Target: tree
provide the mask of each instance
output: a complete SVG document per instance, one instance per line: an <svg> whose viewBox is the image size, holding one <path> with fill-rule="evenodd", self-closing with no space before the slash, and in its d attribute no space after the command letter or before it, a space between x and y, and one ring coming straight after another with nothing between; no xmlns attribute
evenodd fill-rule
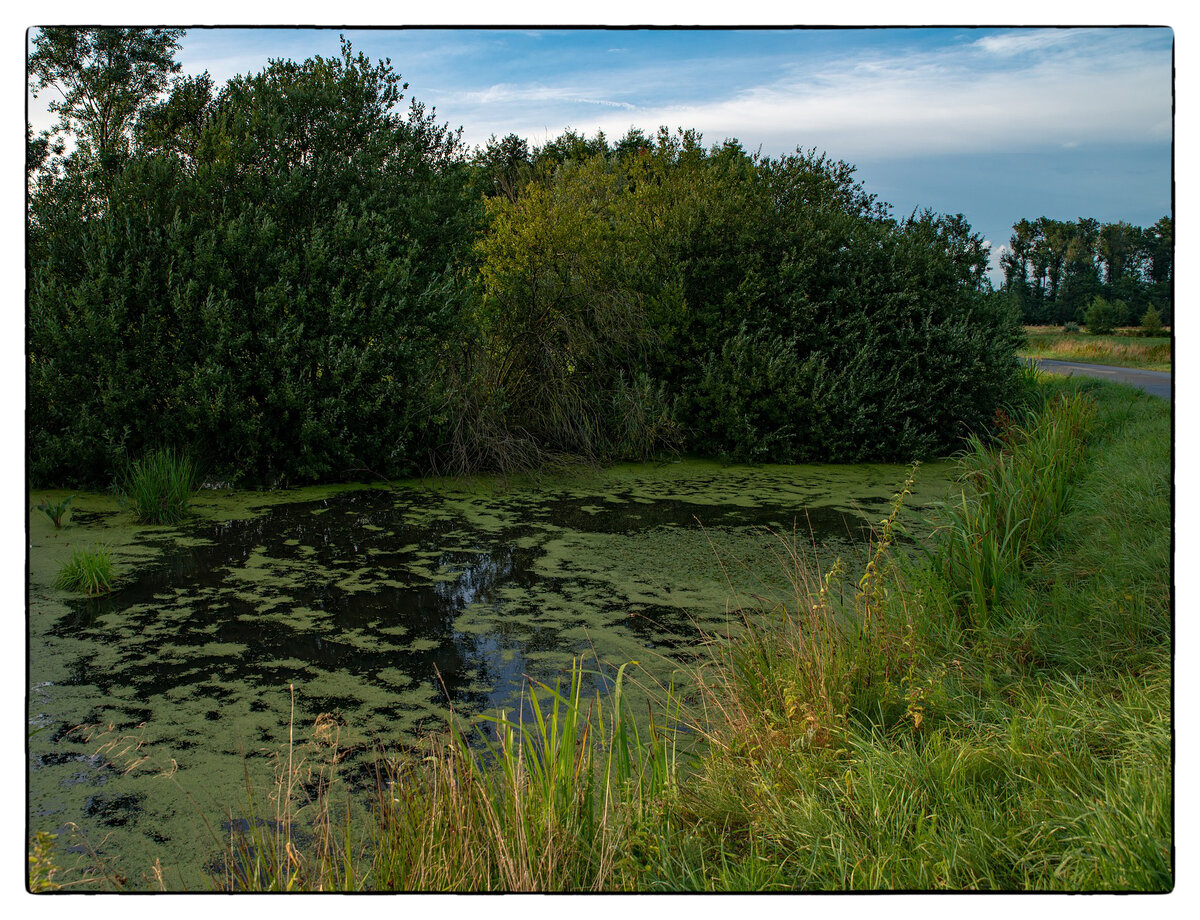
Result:
<svg viewBox="0 0 1200 920"><path fill-rule="evenodd" d="M531 160L527 142L512 132L500 141L493 134L484 148L475 152L474 163L480 171L484 194L489 196L502 195L513 201L532 177Z"/></svg>
<svg viewBox="0 0 1200 920"><path fill-rule="evenodd" d="M29 241L28 401L31 475L35 481L100 484L110 481L123 456L165 443L191 449L220 480L258 483L332 478L363 467L390 477L413 471L437 437L440 364L465 315L477 201L468 188L457 137L417 103L401 110L402 84L390 67L353 56L348 46L337 57L273 62L260 74L231 80L209 107L203 80L185 84L139 127L139 142L108 179L105 206L85 212L71 174L50 178L31 199Z"/></svg>
<svg viewBox="0 0 1200 920"><path fill-rule="evenodd" d="M108 167L114 158L127 151L131 130L141 106L166 90L171 76L181 70L173 55L180 49L181 29L95 28L50 27L41 29L33 41L34 49L28 60L33 95L53 86L63 97L50 102L49 109L60 117L55 131L75 134L81 153Z"/></svg>
<svg viewBox="0 0 1200 920"><path fill-rule="evenodd" d="M148 103L143 108L134 126L134 146L137 151L150 154L159 153L175 156L188 165L194 165L205 126L214 113L215 102L214 83L207 71L198 76L188 76L176 81L168 98L161 101Z"/></svg>
<svg viewBox="0 0 1200 920"><path fill-rule="evenodd" d="M1101 296L1097 296L1087 310L1085 320L1088 332L1097 335L1111 334L1117 324L1122 321L1126 313L1126 305L1122 302L1111 302Z"/></svg>
<svg viewBox="0 0 1200 920"><path fill-rule="evenodd" d="M1145 251L1146 275L1149 297L1159 308L1165 322L1170 325L1172 319L1171 314L1173 282L1174 231L1172 218L1165 215L1143 233L1143 246Z"/></svg>
<svg viewBox="0 0 1200 920"><path fill-rule="evenodd" d="M654 141L639 128L631 127L627 133L613 146L613 154L620 158L640 155L653 151Z"/></svg>
<svg viewBox="0 0 1200 920"><path fill-rule="evenodd" d="M1094 219L1081 217L1073 224L1074 232L1067 246L1063 282L1059 297L1056 319L1061 322L1081 322L1087 306L1100 291L1100 279L1096 252L1098 243L1099 223Z"/></svg>
<svg viewBox="0 0 1200 920"><path fill-rule="evenodd" d="M1005 276L1004 289L1018 306L1026 323L1036 321L1032 308L1030 249L1032 245L1033 226L1028 220L1022 219L1013 225L1013 231L1007 251L1001 256L1001 266Z"/></svg>
<svg viewBox="0 0 1200 920"><path fill-rule="evenodd" d="M1105 282L1111 293L1117 284L1131 274L1136 274L1139 239L1141 235L1140 228L1135 227L1124 221L1103 224L1100 228L1098 252L1105 268Z"/></svg>
<svg viewBox="0 0 1200 920"><path fill-rule="evenodd" d="M961 280L976 290L983 291L987 286L988 253L985 249L982 236L972 232L970 225L963 214L939 215L927 209L918 216L915 210L906 222L906 229L913 229L918 223L928 223L941 239L946 251L954 262Z"/></svg>
<svg viewBox="0 0 1200 920"><path fill-rule="evenodd" d="M1162 335L1163 327L1162 318L1158 310L1152 304L1146 311L1141 318L1142 335L1150 337L1153 337Z"/></svg>
<svg viewBox="0 0 1200 920"><path fill-rule="evenodd" d="M559 137L549 141L544 145L533 152L533 162L540 167L552 167L572 162L579 163L598 155L607 156L610 150L603 132L598 132L594 139L590 139L569 126Z"/></svg>

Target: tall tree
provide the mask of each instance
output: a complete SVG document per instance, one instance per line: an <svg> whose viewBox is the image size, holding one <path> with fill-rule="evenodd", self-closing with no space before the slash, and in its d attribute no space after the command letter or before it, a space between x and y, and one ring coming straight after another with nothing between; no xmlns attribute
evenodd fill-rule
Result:
<svg viewBox="0 0 1200 920"><path fill-rule="evenodd" d="M134 146L137 151L148 154L160 153L178 158L184 165L195 165L199 143L208 120L215 114L216 96L212 77L206 71L198 76L187 76L176 81L168 97L160 101L148 103L142 109L134 126Z"/></svg>
<svg viewBox="0 0 1200 920"><path fill-rule="evenodd" d="M1170 325L1172 318L1172 296L1174 237L1173 219L1169 216L1164 216L1144 231L1143 238L1146 269L1145 279L1148 285L1150 299L1159 310L1165 322Z"/></svg>
<svg viewBox="0 0 1200 920"><path fill-rule="evenodd" d="M1010 238L1008 250L1001 258L1001 266L1005 276L1004 287L1020 310L1026 322L1031 322L1031 308L1030 277L1031 273L1030 252L1032 244L1033 226L1028 220L1022 219L1013 225L1013 234Z"/></svg>
<svg viewBox="0 0 1200 920"><path fill-rule="evenodd" d="M62 96L49 102L49 110L60 117L54 130L75 135L80 150L103 165L127 150L133 123L141 106L166 90L171 76L181 70L173 55L180 49L181 29L47 27L40 30L33 41L34 49L28 60L33 95L53 86Z"/></svg>
<svg viewBox="0 0 1200 920"><path fill-rule="evenodd" d="M210 104L207 80L179 81L167 105L138 115L138 143L118 169L106 174L103 205L87 212L71 170L40 184L30 204L28 350L31 477L38 482L102 483L110 479L125 455L161 443L190 447L215 477L259 483L329 477L365 467L389 477L409 472L437 436L441 355L458 336L477 204L467 185L458 137L416 102L398 111L403 85L388 64L374 65L345 45L338 57L272 62L263 73L231 80Z"/></svg>
<svg viewBox="0 0 1200 920"><path fill-rule="evenodd" d="M1082 217L1070 225L1074 231L1067 245L1063 283L1057 306L1057 318L1062 322L1073 321L1082 322L1087 307L1100 292L1100 279L1097 255L1099 224L1095 219Z"/></svg>

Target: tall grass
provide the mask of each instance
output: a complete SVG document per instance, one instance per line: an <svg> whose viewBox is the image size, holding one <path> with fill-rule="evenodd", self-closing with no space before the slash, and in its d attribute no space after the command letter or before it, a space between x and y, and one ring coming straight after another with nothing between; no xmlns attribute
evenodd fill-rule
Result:
<svg viewBox="0 0 1200 920"><path fill-rule="evenodd" d="M251 810L247 834L232 835L220 884L229 889L472 891L638 890L1168 890L1172 887L1169 411L1160 400L1094 382L1046 380L1038 407L1005 424L996 441L973 440L961 457L962 487L924 555L898 541L909 482L900 491L860 565L837 562L824 572L797 536L780 540L779 563L792 588L783 602L756 599L738 607L740 630L713 643L693 675L689 708L641 730L626 711L622 668L608 697L586 698L581 665L553 686L531 685L519 715L500 713L484 721L486 744L474 745L454 720L449 733L406 755L380 758L378 788L368 810L339 802L336 733L327 719L315 728L322 766L316 783L289 746L269 809ZM697 744L689 760L677 756L674 724L686 713Z"/></svg>
<svg viewBox="0 0 1200 920"><path fill-rule="evenodd" d="M1048 329L1027 328L1027 345L1021 352L1026 355L1058 360L1077 361L1162 370L1171 370L1172 361L1170 338L1160 337L1139 340L1130 336L1078 334L1065 334L1052 327Z"/></svg>
<svg viewBox="0 0 1200 920"><path fill-rule="evenodd" d="M124 500L131 508L139 522L155 524L174 524L181 520L187 511L191 494L197 485L198 475L195 464L187 454L167 447L153 451L139 460L129 462L119 482L118 490Z"/></svg>
<svg viewBox="0 0 1200 920"><path fill-rule="evenodd" d="M662 836L659 861L640 880L644 889L1169 890L1174 883L1170 789L1169 500L1169 413L1163 403L1110 386L1050 381L1044 410L1026 417L995 444L978 443L961 458L969 514L951 515L935 539L969 547L991 542L1011 581L1006 591L975 593L941 567L946 557L881 553L870 620L864 614L867 570L855 592L840 593L841 623L876 624L870 641L843 627L830 642L813 611L827 582L799 553L788 564L805 587L794 607L733 639L706 678L708 751L681 787L676 816L687 832Z"/></svg>
<svg viewBox="0 0 1200 920"><path fill-rule="evenodd" d="M55 581L55 587L65 590L76 591L92 596L97 596L108 593L112 590L115 579L114 567L111 555L106 546L75 550L60 570Z"/></svg>
<svg viewBox="0 0 1200 920"><path fill-rule="evenodd" d="M962 487L958 498L944 505L945 522L937 529L937 561L971 626L985 628L997 607L1020 579L1023 566L1053 538L1072 492L1083 454L1084 438L1095 412L1094 402L1086 396L1058 396L1041 410L1027 410L1019 423L1000 411L1001 431L996 445L972 433L959 459Z"/></svg>
<svg viewBox="0 0 1200 920"><path fill-rule="evenodd" d="M584 698L585 671L577 660L569 676L553 685L529 685L520 720L503 711L484 720L491 728L480 747L452 720L449 734L430 738L419 753L377 758L378 787L367 819L350 802L335 808L337 750L333 723L326 718L316 724L314 749L323 749L315 780L309 754L293 759L291 744L270 799L275 812L264 814L252 795L240 823L246 831L231 835L216 883L226 890L544 891L621 889L630 885L638 853L628 847L642 826L652 823L670 797L677 771L673 733L665 727L638 728L622 699L627 667L618 669L611 696ZM313 832L306 844L296 832L297 815L303 811ZM314 787L313 797L297 803L296 791Z"/></svg>
<svg viewBox="0 0 1200 920"><path fill-rule="evenodd" d="M713 644L711 666L696 673L707 715L701 727L709 743L720 749L750 755L783 743L790 750L829 748L837 744L851 710L894 720L904 708L897 683L912 663L907 637L911 625L892 616L890 605L897 578L890 556L900 513L917 475L915 466L883 522L857 581L847 582L847 567L840 558L823 572L797 534L776 535L779 565L791 590L787 600L771 604L760 602L737 607L740 628L734 640Z"/></svg>

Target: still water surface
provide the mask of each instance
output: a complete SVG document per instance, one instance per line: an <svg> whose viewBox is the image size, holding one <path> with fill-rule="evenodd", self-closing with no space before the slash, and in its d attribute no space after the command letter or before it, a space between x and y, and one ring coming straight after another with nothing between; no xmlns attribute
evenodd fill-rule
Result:
<svg viewBox="0 0 1200 920"><path fill-rule="evenodd" d="M36 511L30 517L29 829L59 832L64 864L90 848L138 887L158 858L171 887L206 888L203 868L244 803L246 783L269 785L271 758L286 749L290 729L300 741L319 713L333 713L342 725L342 743L364 771L371 751L393 748L444 725L449 708L466 717L519 704L528 679L552 682L578 656L586 656L598 688L619 664L637 660L644 685L687 681L680 673L708 636L728 628L734 599L784 591L778 534L798 532L823 560L860 554L868 525L883 516L908 470L895 466L732 466L688 460L505 482L484 478L377 486L324 487L273 493L201 493L187 522L175 528L137 526L110 496L79 495L62 531ZM120 569L122 590L97 602L52 589L54 573L75 546L110 545ZM922 466L909 517L945 494L949 467Z"/></svg>

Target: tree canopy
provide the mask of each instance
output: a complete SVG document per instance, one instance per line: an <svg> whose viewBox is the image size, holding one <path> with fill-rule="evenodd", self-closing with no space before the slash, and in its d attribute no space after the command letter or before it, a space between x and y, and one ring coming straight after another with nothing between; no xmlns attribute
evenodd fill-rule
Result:
<svg viewBox="0 0 1200 920"><path fill-rule="evenodd" d="M174 56L180 47L181 29L43 27L33 39L34 49L28 59L33 94L54 88L60 96L49 101L49 110L59 116L56 131L74 136L82 152L102 163L126 151L135 119L143 106L166 89L171 76L181 70Z"/></svg>
<svg viewBox="0 0 1200 920"><path fill-rule="evenodd" d="M173 30L83 30L76 36L48 32L30 61L32 86L78 86L59 110L76 151L55 151L50 138L30 139L28 378L30 475L39 482L104 485L126 457L160 445L191 448L215 480L262 484L442 470L506 469L562 456L607 460L679 449L759 461L905 460L947 451L1015 394L1018 318L1007 302L984 297L986 254L964 217L917 211L900 220L859 182L853 166L811 149L776 158L747 153L735 139L707 147L697 131L631 131L615 143L569 131L537 148L513 134L472 151L408 90L389 62L372 62L343 43L340 55L271 63L218 87L207 74L178 77ZM1165 271L1162 244L1147 264Z"/></svg>
<svg viewBox="0 0 1200 920"><path fill-rule="evenodd" d="M1097 297L1125 305L1114 318L1117 325L1137 322L1148 308L1154 306L1167 323L1171 322L1173 265L1173 219L1166 215L1147 229L1122 221L1102 223L1092 218L1080 218L1075 221L1057 221L1044 216L1035 220L1022 219L1015 224L1009 246L1001 261L1004 277L1002 292L1013 300L1027 324L1058 324L1084 321L1086 311Z"/></svg>

